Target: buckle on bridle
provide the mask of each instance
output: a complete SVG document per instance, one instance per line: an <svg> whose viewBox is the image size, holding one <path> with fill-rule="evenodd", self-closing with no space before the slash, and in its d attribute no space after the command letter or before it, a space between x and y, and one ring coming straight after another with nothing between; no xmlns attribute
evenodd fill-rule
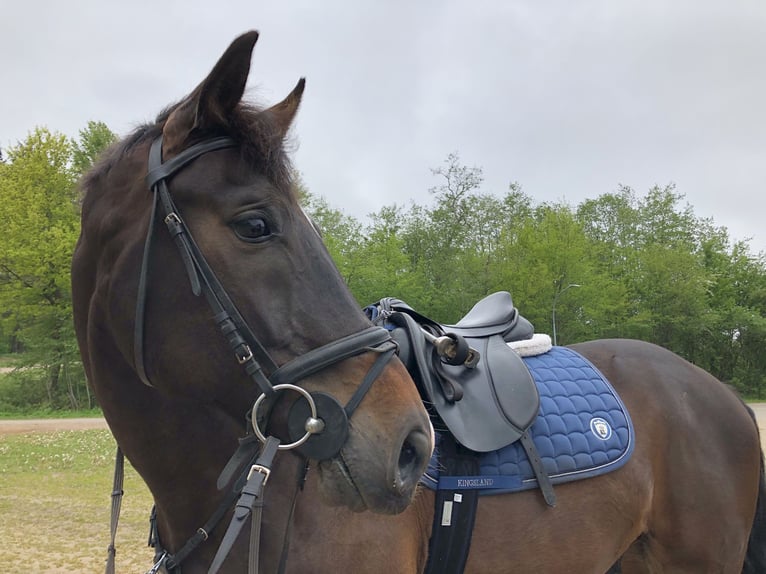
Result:
<svg viewBox="0 0 766 574"><path fill-rule="evenodd" d="M235 353L237 359L239 364L243 364L253 358L253 354L251 348L246 344L243 346L245 351L242 357L239 353Z"/></svg>
<svg viewBox="0 0 766 574"><path fill-rule="evenodd" d="M247 479L249 481L254 473L258 472L264 475L263 486L267 483L271 470L263 465L257 464L253 464L248 474Z"/></svg>
<svg viewBox="0 0 766 574"><path fill-rule="evenodd" d="M170 556L167 551L163 551L159 558L152 567L151 569L146 572L146 574L158 574L160 570L169 557Z"/></svg>
<svg viewBox="0 0 766 574"><path fill-rule="evenodd" d="M176 225L180 225L181 221L179 216L174 212L171 212L166 216L164 220L166 224L170 225L172 224Z"/></svg>

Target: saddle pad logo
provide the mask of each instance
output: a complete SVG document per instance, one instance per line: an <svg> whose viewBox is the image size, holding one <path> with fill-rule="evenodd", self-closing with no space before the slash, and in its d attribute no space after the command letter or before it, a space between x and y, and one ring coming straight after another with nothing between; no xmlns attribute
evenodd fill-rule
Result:
<svg viewBox="0 0 766 574"><path fill-rule="evenodd" d="M610 439L612 435L612 429L608 422L602 418L598 417L591 419L590 426L591 431L598 439L606 441Z"/></svg>

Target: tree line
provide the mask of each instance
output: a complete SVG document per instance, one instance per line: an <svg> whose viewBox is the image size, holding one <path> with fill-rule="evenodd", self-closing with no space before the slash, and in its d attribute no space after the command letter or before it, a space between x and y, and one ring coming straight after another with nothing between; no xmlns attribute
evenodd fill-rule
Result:
<svg viewBox="0 0 766 574"><path fill-rule="evenodd" d="M305 209L322 230L324 240L360 306L387 296L397 296L425 314L446 323L456 322L478 299L497 290L510 291L519 310L541 332L550 333L554 330L559 344L609 337L639 338L665 346L739 389L747 397L761 397L766 365L766 263L764 253L753 253L746 241L736 241L710 218L699 217L671 183L640 194L626 185L575 205L536 201L514 182L501 195L482 191L482 168L465 166L456 154L450 154L441 166L432 169L435 183L424 202L387 206L363 220L350 216L296 179ZM71 320L70 260L79 231L79 178L116 137L104 123L91 121L74 140L40 127L0 156L0 218L5 228L0 237L0 359L19 368L13 374L0 376L0 412L32 408L77 409L94 407L80 362Z"/></svg>
<svg viewBox="0 0 766 574"><path fill-rule="evenodd" d="M456 322L477 300L494 291L509 290L519 311L534 324L537 332L552 334L554 310L558 343L564 344L599 338L638 338L666 347L730 384L749 397L762 397L766 366L766 259L763 253L753 253L747 241L733 240L725 227L717 226L711 218L698 217L674 185L656 186L641 194L626 185L575 205L535 201L515 182L501 195L482 192L482 169L463 165L453 153L433 173L436 180L428 202L386 206L362 222L304 190L310 213L323 230L325 241L357 300L363 305L385 296L398 296L423 313L444 323Z"/></svg>

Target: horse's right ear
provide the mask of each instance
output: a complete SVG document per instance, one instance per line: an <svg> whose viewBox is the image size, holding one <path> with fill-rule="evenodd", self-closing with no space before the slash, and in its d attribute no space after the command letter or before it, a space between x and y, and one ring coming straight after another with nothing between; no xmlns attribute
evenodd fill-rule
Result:
<svg viewBox="0 0 766 574"><path fill-rule="evenodd" d="M180 151L192 130L213 130L217 127L226 125L228 116L242 99L250 69L250 63L253 49L258 38L258 31L250 31L236 38L218 61L212 71L192 93L171 112L163 128L164 144L165 152L172 154Z"/></svg>

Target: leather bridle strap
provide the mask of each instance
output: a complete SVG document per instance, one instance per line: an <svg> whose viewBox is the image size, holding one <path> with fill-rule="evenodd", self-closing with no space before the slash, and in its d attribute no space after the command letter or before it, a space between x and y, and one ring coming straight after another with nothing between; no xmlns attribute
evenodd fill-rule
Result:
<svg viewBox="0 0 766 574"><path fill-rule="evenodd" d="M164 220L178 248L189 278L194 295L204 292L219 328L226 337L238 361L264 394L272 394L272 386L263 371L264 368L271 372L277 369L277 365L258 341L215 275L196 244L169 193L166 179L201 155L212 151L237 146L236 141L227 137L217 138L196 144L166 162L162 163L162 135L152 143L149 156L149 169L146 180L154 195L152 211L144 247L143 259L139 280L134 337L134 357L138 374L145 384L153 386L146 372L144 353L145 310L149 270L149 263L156 212L159 205L164 213Z"/></svg>
<svg viewBox="0 0 766 574"><path fill-rule="evenodd" d="M152 386L146 370L144 353L145 317L150 258L154 224L158 205L164 214L164 221L180 252L194 295L204 294L213 312L214 319L233 350L238 361L264 394L271 397L274 385L296 381L368 349L380 346L391 340L390 333L381 327L372 327L332 342L296 358L279 368L257 339L216 276L195 241L171 197L166 180L179 170L204 153L236 146L236 142L227 136L197 143L166 162L162 163L162 135L152 143L149 156L149 168L146 181L154 193L154 201L145 243L137 298L134 337L134 357L138 375L145 384ZM264 369L272 375L267 376Z"/></svg>
<svg viewBox="0 0 766 574"><path fill-rule="evenodd" d="M296 359L285 364L271 374L270 380L273 385L284 384L291 384L322 370L336 363L369 350L376 351L378 347L392 341L390 333L385 328L372 326L359 332L341 338L306 353Z"/></svg>
<svg viewBox="0 0 766 574"><path fill-rule="evenodd" d="M108 553L105 571L106 574L115 574L115 561L116 549L115 542L120 513L122 498L124 494L123 488L124 476L124 455L119 445L116 452L112 496L112 503L110 523L110 543L108 547Z"/></svg>
<svg viewBox="0 0 766 574"><path fill-rule="evenodd" d="M274 458L278 450L279 440L270 436L264 444L260 455L250 471L246 483L234 508L234 515L224 536L207 574L214 574L218 572L248 519L252 516L251 528L256 530L258 540L260 535L260 528L263 505L262 491L270 473Z"/></svg>

